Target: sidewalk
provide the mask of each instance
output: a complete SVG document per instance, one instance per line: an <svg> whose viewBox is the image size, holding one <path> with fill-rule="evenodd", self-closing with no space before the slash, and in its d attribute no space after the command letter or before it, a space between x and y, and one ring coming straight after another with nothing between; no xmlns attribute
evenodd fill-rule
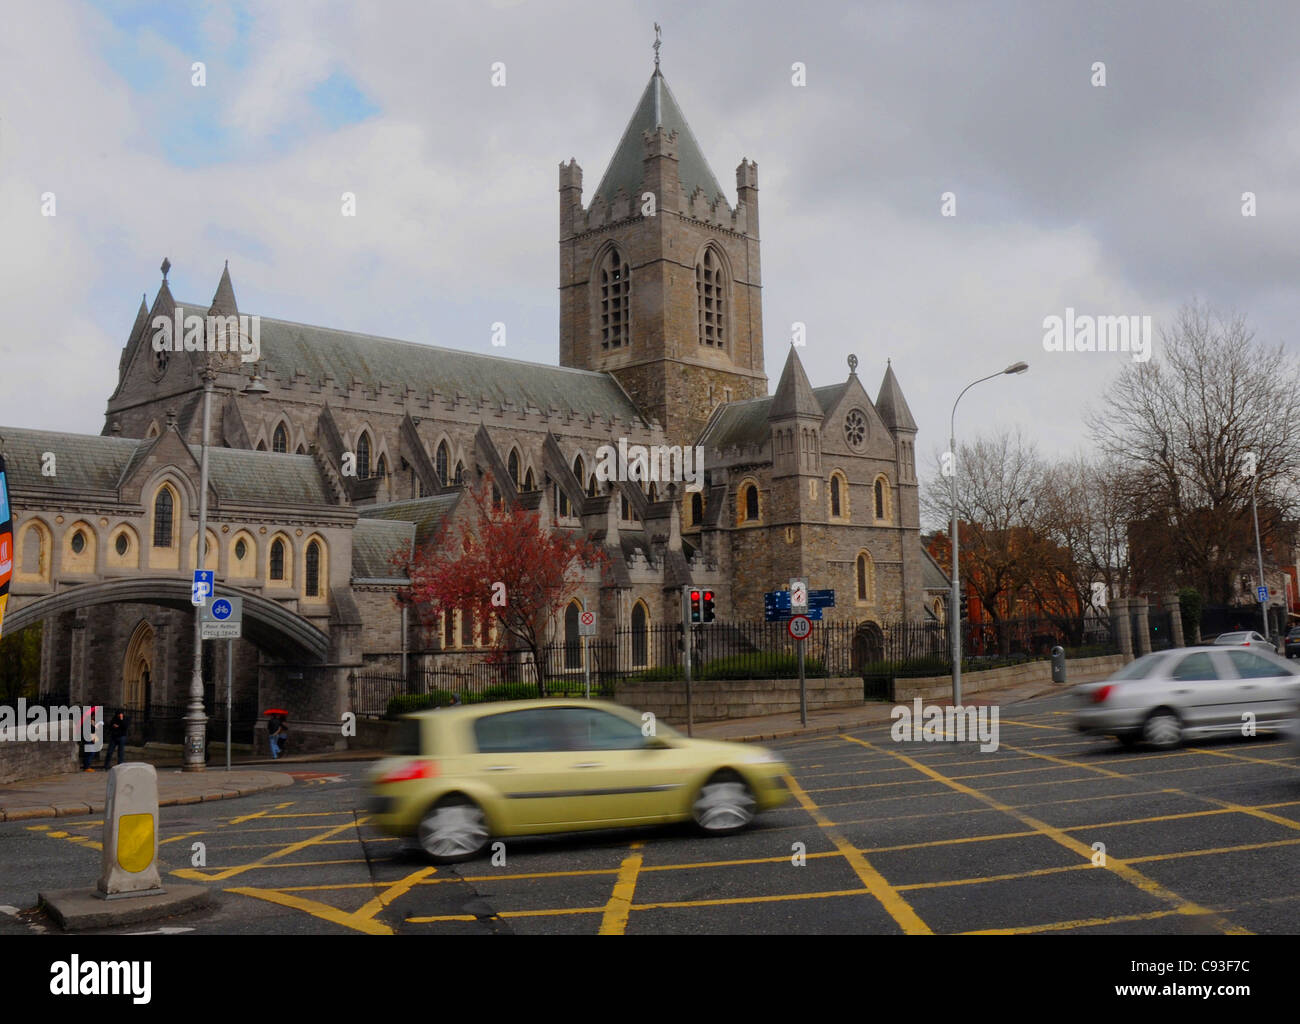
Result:
<svg viewBox="0 0 1300 1024"><path fill-rule="evenodd" d="M105 806L109 773L100 769L93 772L79 772L11 783L0 788L0 822L101 813ZM158 775L159 806L189 804L244 796L294 784L294 778L282 772L239 769L226 772L224 768L198 773L185 773L178 770L159 770Z"/></svg>

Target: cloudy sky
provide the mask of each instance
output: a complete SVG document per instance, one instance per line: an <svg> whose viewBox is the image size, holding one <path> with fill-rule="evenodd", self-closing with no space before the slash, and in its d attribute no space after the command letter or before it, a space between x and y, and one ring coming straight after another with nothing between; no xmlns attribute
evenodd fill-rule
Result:
<svg viewBox="0 0 1300 1024"><path fill-rule="evenodd" d="M740 158L759 163L766 364L775 383L795 320L807 324L806 366L815 386L843 379L850 352L872 396L890 357L919 424L922 460L944 445L951 402L965 384L1023 358L1030 373L986 382L962 400L958 434L1019 425L1050 454L1090 446L1081 418L1130 354L1043 351L1044 317L1064 314L1151 315L1157 327L1190 298L1245 314L1262 341L1295 345L1300 293L1300 4L1241 2L993 3L583 2L158 3L46 1L5 7L0 59L0 424L98 434L124 342L143 292L152 303L166 255L175 296L209 301L228 258L241 310L486 353L493 321L508 324L507 356L557 362L557 164L576 156L591 196L652 69L653 21L663 25L663 70L731 203ZM357 217L340 216L342 192L356 193ZM1257 216L1242 217L1242 192L1256 194ZM956 195L956 217L940 215L944 192ZM492 87L493 63L505 63L506 86ZM206 64L206 86L192 85L194 61ZM57 216L42 216L42 194L53 192ZM792 84L794 63L805 65L806 85ZM1105 87L1093 85L1097 61L1105 64Z"/></svg>

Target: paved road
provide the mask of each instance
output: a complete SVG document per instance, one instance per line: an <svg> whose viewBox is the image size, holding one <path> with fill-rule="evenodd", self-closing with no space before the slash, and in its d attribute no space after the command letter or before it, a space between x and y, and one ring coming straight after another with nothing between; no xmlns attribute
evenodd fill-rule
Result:
<svg viewBox="0 0 1300 1024"><path fill-rule="evenodd" d="M1072 733L1060 697L1005 708L998 751L983 753L970 744L894 743L885 725L775 744L790 760L795 800L742 835L707 840L679 827L505 843L504 858L434 869L366 827L357 763L303 765L295 786L252 798L164 809L162 858L168 877L209 883L223 891L218 909L164 924L204 933L693 933L1118 932L1152 934L1293 933L1299 930L1300 763L1285 744L1268 738L1201 743L1175 752L1131 752ZM0 824L0 905L31 908L37 890L93 881L99 864L96 818ZM0 932L28 931L44 924L30 914L0 915ZM195 842L205 844L206 866L190 866Z"/></svg>

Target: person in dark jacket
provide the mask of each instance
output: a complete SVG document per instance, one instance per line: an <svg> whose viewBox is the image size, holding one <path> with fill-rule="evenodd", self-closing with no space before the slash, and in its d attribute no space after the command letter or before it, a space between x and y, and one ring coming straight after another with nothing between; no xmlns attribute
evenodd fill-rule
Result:
<svg viewBox="0 0 1300 1024"><path fill-rule="evenodd" d="M119 764L125 763L125 748L128 729L128 721L123 711L119 710L113 717L108 726L107 744L105 750L104 769L111 768L112 755L116 750Z"/></svg>

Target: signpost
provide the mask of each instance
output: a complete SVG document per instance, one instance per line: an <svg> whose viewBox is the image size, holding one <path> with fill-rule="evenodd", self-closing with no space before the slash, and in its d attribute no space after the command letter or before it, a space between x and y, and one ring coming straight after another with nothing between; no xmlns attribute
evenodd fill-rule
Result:
<svg viewBox="0 0 1300 1024"><path fill-rule="evenodd" d="M242 596L221 596L199 608L201 639L225 638L227 642L226 662L227 688L226 755L227 771L231 771L231 749L232 735L231 731L233 668L233 639L242 637Z"/></svg>
<svg viewBox="0 0 1300 1024"><path fill-rule="evenodd" d="M588 637L597 635L597 627L595 612L583 611L579 615L579 634L582 639L582 649L584 672L585 697L590 700L590 670L588 652Z"/></svg>
<svg viewBox="0 0 1300 1024"><path fill-rule="evenodd" d="M692 657L693 635L691 619L691 608L690 595L692 587L685 585L682 589L682 620L683 652L685 672L687 712L687 723L688 737L693 734L692 681Z"/></svg>
<svg viewBox="0 0 1300 1024"><path fill-rule="evenodd" d="M14 561L12 517L8 495L5 460L0 454L0 630L2 626Z"/></svg>
<svg viewBox="0 0 1300 1024"><path fill-rule="evenodd" d="M806 690L805 667L805 651L804 642L812 633L812 620L806 615L795 615L790 619L787 627L789 634L797 643L799 679L800 683L800 707L801 725L806 727Z"/></svg>

